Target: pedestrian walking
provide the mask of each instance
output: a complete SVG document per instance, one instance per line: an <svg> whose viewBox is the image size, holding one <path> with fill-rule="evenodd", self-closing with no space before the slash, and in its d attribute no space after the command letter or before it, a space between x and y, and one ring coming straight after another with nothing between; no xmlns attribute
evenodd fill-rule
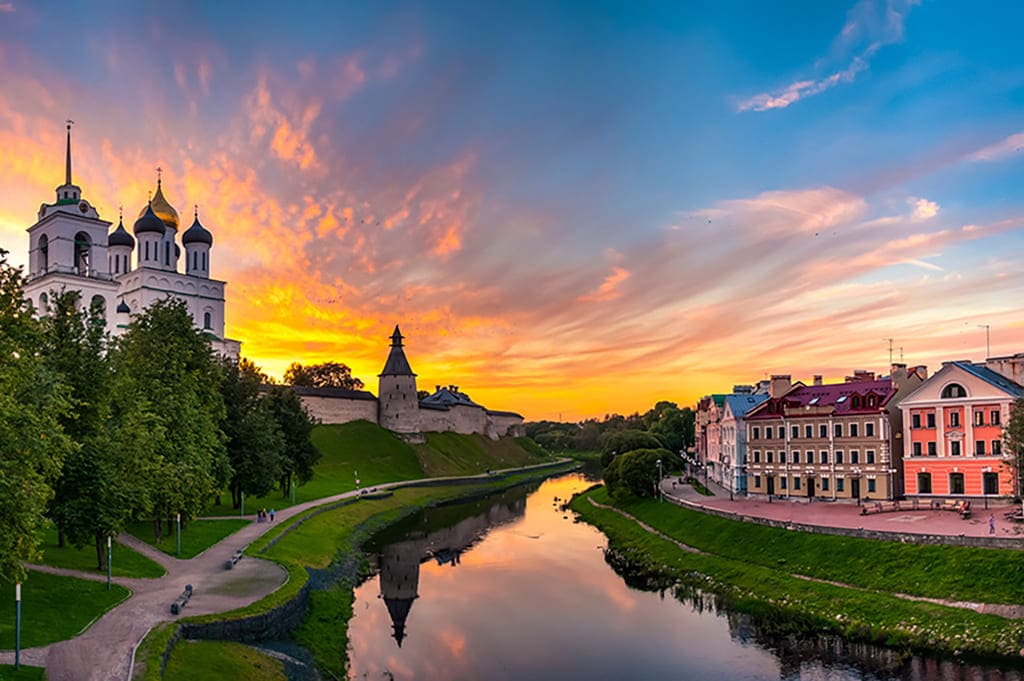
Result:
<svg viewBox="0 0 1024 681"><path fill-rule="evenodd" d="M989 521L989 534L994 536L995 532L995 525L994 514L990 514Z"/></svg>
<svg viewBox="0 0 1024 681"><path fill-rule="evenodd" d="M275 515L275 511L272 507L269 512L269 516L270 522L274 522Z"/></svg>

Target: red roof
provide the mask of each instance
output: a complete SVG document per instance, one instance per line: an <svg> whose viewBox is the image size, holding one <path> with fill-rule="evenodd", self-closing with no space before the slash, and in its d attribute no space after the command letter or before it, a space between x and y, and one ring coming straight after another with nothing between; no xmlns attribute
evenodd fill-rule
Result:
<svg viewBox="0 0 1024 681"><path fill-rule="evenodd" d="M781 418L784 411L778 408L780 404L785 404L785 415L789 417L798 416L800 407L814 408L831 407L831 413L835 415L868 414L880 412L895 394L897 390L889 378L875 380L850 382L822 385L809 385L798 384L786 394L771 399L746 416L746 420Z"/></svg>

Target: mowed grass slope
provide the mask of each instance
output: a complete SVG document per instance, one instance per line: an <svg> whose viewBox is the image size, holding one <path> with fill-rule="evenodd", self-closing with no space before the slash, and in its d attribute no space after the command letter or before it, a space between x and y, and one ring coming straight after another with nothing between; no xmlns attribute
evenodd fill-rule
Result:
<svg viewBox="0 0 1024 681"><path fill-rule="evenodd" d="M97 559L94 545L79 549L67 544L63 548L59 547L56 527L50 526L44 533L40 548L42 555L41 563L50 566L102 574L106 573L97 568ZM111 574L116 577L158 578L165 574L163 567L146 557L115 541L112 548Z"/></svg>
<svg viewBox="0 0 1024 681"><path fill-rule="evenodd" d="M176 526L172 522L172 530L169 534L165 524L163 528L165 534L159 544L155 540L154 524L152 520L137 521L129 524L127 531L134 536L169 555L184 559L192 558L216 543L250 523L249 519L226 519L210 520L198 519L182 525L181 538L181 553L177 556L177 535ZM111 565L118 565L115 561Z"/></svg>
<svg viewBox="0 0 1024 681"><path fill-rule="evenodd" d="M495 441L481 435L464 435L447 432L445 433L426 433L427 442L416 446L416 453L426 477L469 475L477 474L492 470L517 467L540 463L551 459L543 455L526 449L516 438L502 438Z"/></svg>
<svg viewBox="0 0 1024 681"><path fill-rule="evenodd" d="M220 681L226 679L244 679L248 681L287 681L282 662L249 646L233 642L195 641L181 641L174 648L169 658L163 678L166 681Z"/></svg>

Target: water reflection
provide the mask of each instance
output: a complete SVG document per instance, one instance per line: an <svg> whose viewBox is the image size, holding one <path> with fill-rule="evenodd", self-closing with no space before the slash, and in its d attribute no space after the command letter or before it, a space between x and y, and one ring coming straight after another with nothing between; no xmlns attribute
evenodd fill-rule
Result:
<svg viewBox="0 0 1024 681"><path fill-rule="evenodd" d="M518 489L487 500L429 511L378 537L374 550L379 574L359 587L350 628L350 679L473 680L655 679L829 681L884 681L907 678L914 681L1021 680L1019 671L940 660L904 657L887 649L851 643L832 637L803 638L773 633L779 630L732 611L716 596L687 587L659 593L629 588L604 559L605 537L587 524L575 524L559 503L590 483L576 475L549 481L536 490Z"/></svg>

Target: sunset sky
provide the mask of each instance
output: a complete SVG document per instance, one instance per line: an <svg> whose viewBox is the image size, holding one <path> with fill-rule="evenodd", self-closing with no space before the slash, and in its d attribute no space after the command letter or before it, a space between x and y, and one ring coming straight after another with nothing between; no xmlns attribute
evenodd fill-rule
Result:
<svg viewBox="0 0 1024 681"><path fill-rule="evenodd" d="M891 337L905 361L936 370L943 359L983 359L987 323L993 355L1024 351L1024 50L1020 49L1024 4L889 1L823 2L509 3L58 3L0 0L0 244L17 264L27 263L27 228L63 179L64 119L73 118L74 179L104 219L133 221L162 167L165 194L188 226L194 203L214 237L212 276L227 281L227 332L253 360L278 377L290 362L343 361L375 392L392 327L399 322L421 387L455 383L487 407L564 420L646 410L661 398L692 405L699 396L779 373L836 379L858 368L885 370Z"/></svg>

